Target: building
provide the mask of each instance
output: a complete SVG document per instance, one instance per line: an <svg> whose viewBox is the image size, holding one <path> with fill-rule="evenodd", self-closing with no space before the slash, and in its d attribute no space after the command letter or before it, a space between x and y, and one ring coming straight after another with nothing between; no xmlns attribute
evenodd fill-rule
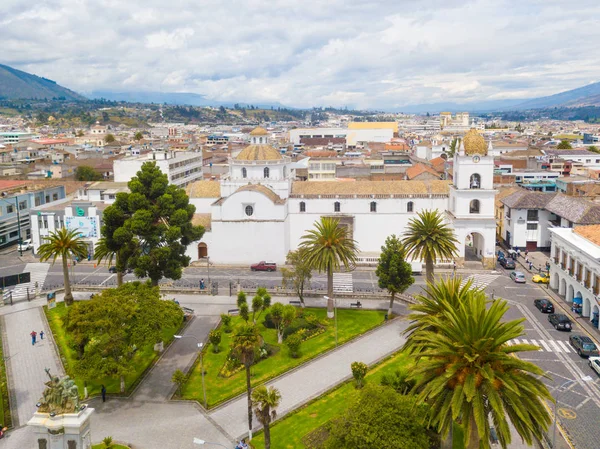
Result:
<svg viewBox="0 0 600 449"><path fill-rule="evenodd" d="M351 130L374 129L390 129L397 134L399 129L397 122L348 122L348 129Z"/></svg>
<svg viewBox="0 0 600 449"><path fill-rule="evenodd" d="M30 191L27 187L30 182L24 181L0 181L0 247L6 246L18 243L20 238L24 240L32 237L32 227L30 217L30 210L38 206L45 204L51 204L59 201L65 198L65 186L49 186L45 188L37 188L34 186Z"/></svg>
<svg viewBox="0 0 600 449"><path fill-rule="evenodd" d="M338 138L346 138L346 146L354 147L361 143L368 142L379 142L383 143L390 142L394 136L394 130L390 127L382 128L361 128L357 129L341 128L303 128L293 129L289 131L290 135L290 141L295 145L301 145L302 139L311 138L323 138L327 139Z"/></svg>
<svg viewBox="0 0 600 449"><path fill-rule="evenodd" d="M154 161L163 173L167 174L169 182L180 187L184 187L192 182L203 179L202 169L203 167L202 152L187 152L169 151L162 149L157 149L143 155L139 151L133 152L131 156L115 160L113 165L114 179L115 182L127 182L135 176L145 162Z"/></svg>
<svg viewBox="0 0 600 449"><path fill-rule="evenodd" d="M468 130L470 126L469 119L469 112L458 113L453 117L450 112L441 112L439 117L440 121L440 125L441 129L448 130Z"/></svg>
<svg viewBox="0 0 600 449"><path fill-rule="evenodd" d="M483 138L475 132L468 134L454 158L454 183L442 180L408 181L363 181L341 180L319 181L297 181L295 175L299 165L260 139L267 131L253 130L251 145L230 160L229 173L218 182L220 187L216 188L217 181L200 181L187 186L191 201L197 208L197 219L211 228L201 240L188 248L188 255L194 259L207 256L216 263L247 264L261 260L284 263L288 252L297 248L303 235L322 217L334 217L339 219L341 225L347 227L351 237L357 241L361 260L378 256L386 237L391 234L401 234L416 213L425 209L436 209L444 212L460 243L458 262L479 260L489 267L495 264L495 234L493 174L493 157L487 155L487 147Z"/></svg>
<svg viewBox="0 0 600 449"><path fill-rule="evenodd" d="M556 228L550 229L552 240L550 271L550 287L554 289L572 305L574 311L578 313L584 318L588 318L594 327L599 328L600 302L600 225L591 225L574 228Z"/></svg>
<svg viewBox="0 0 600 449"><path fill-rule="evenodd" d="M39 135L33 133L27 132L0 132L0 143L5 145L10 144L15 144L25 142L31 140L39 139Z"/></svg>

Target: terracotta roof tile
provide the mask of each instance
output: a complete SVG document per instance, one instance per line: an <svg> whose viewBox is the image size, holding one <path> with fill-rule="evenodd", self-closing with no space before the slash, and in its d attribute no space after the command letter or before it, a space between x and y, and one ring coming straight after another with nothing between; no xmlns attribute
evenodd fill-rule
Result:
<svg viewBox="0 0 600 449"><path fill-rule="evenodd" d="M197 181L190 184L186 187L186 191L187 195L191 198L218 198L221 196L220 187L220 182L215 181L202 180L204 181Z"/></svg>
<svg viewBox="0 0 600 449"><path fill-rule="evenodd" d="M419 163L411 167L406 170L406 175L409 180L413 179L418 176L426 172L427 172L439 178L439 173L432 168L420 163Z"/></svg>
<svg viewBox="0 0 600 449"><path fill-rule="evenodd" d="M577 226L574 230L575 233L595 244L600 246L600 225L587 225L585 226Z"/></svg>

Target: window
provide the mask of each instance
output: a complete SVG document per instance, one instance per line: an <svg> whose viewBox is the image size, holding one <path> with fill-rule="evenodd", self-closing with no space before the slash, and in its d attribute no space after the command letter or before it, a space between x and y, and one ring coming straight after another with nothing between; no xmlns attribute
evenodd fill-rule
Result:
<svg viewBox="0 0 600 449"><path fill-rule="evenodd" d="M268 167L265 167L264 170L264 178L269 178L270 171Z"/></svg>
<svg viewBox="0 0 600 449"><path fill-rule="evenodd" d="M19 202L19 210L23 210L27 208L27 202L25 201L21 201L23 202Z"/></svg>
<svg viewBox="0 0 600 449"><path fill-rule="evenodd" d="M370 212L377 212L377 203L373 201L373 202L370 203Z"/></svg>
<svg viewBox="0 0 600 449"><path fill-rule="evenodd" d="M9 238L13 238L18 236L18 231L14 231L9 234Z"/></svg>
<svg viewBox="0 0 600 449"><path fill-rule="evenodd" d="M242 178L247 178L247 170L244 166L244 168L242 168Z"/></svg>
<svg viewBox="0 0 600 449"><path fill-rule="evenodd" d="M527 221L538 221L538 215L539 211L537 210L528 210L527 213Z"/></svg>
<svg viewBox="0 0 600 449"><path fill-rule="evenodd" d="M334 211L336 212L340 212L341 207L340 202L335 202L334 205Z"/></svg>
<svg viewBox="0 0 600 449"><path fill-rule="evenodd" d="M49 203L50 201L50 197L51 196L47 195L45 197L45 203Z"/></svg>
<svg viewBox="0 0 600 449"><path fill-rule="evenodd" d="M411 201L407 203L407 212L413 212L414 207L414 203Z"/></svg>
<svg viewBox="0 0 600 449"><path fill-rule="evenodd" d="M527 230L537 230L538 228L538 224L536 223L528 223L527 226Z"/></svg>
<svg viewBox="0 0 600 449"><path fill-rule="evenodd" d="M475 214L480 212L480 204L479 200L475 200L472 200L470 204L470 212L471 214Z"/></svg>
<svg viewBox="0 0 600 449"><path fill-rule="evenodd" d="M511 209L507 207L506 210L506 216L507 218L511 218Z"/></svg>
<svg viewBox="0 0 600 449"><path fill-rule="evenodd" d="M58 200L58 195L59 194L55 193L52 195L53 202L54 201Z"/></svg>
<svg viewBox="0 0 600 449"><path fill-rule="evenodd" d="M476 174L472 174L470 178L470 189L479 189L481 186L481 179L480 175L475 173Z"/></svg>
<svg viewBox="0 0 600 449"><path fill-rule="evenodd" d="M253 214L253 207L251 205L247 205L245 208L245 214L248 216L252 216Z"/></svg>
<svg viewBox="0 0 600 449"><path fill-rule="evenodd" d="M14 206L12 205L8 205L7 208L7 214L10 214L14 212Z"/></svg>
<svg viewBox="0 0 600 449"><path fill-rule="evenodd" d="M306 210L306 206L305 202L300 202L299 204L299 208L300 212L305 212Z"/></svg>

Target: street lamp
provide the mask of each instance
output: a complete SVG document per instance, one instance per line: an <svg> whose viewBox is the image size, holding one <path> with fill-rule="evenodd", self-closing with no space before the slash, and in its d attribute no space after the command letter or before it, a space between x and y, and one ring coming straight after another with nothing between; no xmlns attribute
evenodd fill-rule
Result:
<svg viewBox="0 0 600 449"><path fill-rule="evenodd" d="M174 338L178 339L189 338L196 339L199 355L200 356L201 370L202 385L203 391L204 405L205 409L208 409L207 404L207 397L206 393L204 373L203 364L203 357L202 350L203 344L196 336L192 335L174 335Z"/></svg>
<svg viewBox="0 0 600 449"><path fill-rule="evenodd" d="M228 449L225 445L219 443L211 442L207 442L203 440L198 438L194 438L193 443L199 445L205 445L205 444L221 446L222 447Z"/></svg>
<svg viewBox="0 0 600 449"><path fill-rule="evenodd" d="M17 217L18 242L18 249L21 257L22 255L23 257L22 245L21 247L22 239L20 220L20 216L19 207L18 196L15 196L15 202ZM11 203L6 199L2 199L2 200L8 202L6 203Z"/></svg>
<svg viewBox="0 0 600 449"><path fill-rule="evenodd" d="M556 439L557 421L557 406L559 402L559 396L567 390L562 390L571 384L577 382L577 379L570 379L565 382L557 388L558 392L555 397L554 412L553 433L552 444L552 448L555 448ZM586 376L580 379L586 382L593 380L591 376Z"/></svg>
<svg viewBox="0 0 600 449"><path fill-rule="evenodd" d="M335 344L337 348L338 342L338 335L337 316L337 302L335 298L333 299L334 309L334 316L335 336ZM325 296L322 297L327 301L329 301L329 297L325 295Z"/></svg>

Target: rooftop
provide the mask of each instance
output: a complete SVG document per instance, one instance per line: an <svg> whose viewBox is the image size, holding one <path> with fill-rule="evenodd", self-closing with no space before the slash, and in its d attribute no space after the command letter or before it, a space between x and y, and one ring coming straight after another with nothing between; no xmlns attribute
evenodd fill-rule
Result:
<svg viewBox="0 0 600 449"><path fill-rule="evenodd" d="M502 203L510 208L521 209L545 209L548 204L556 194L554 193L547 193L531 191L523 189L518 190L500 200Z"/></svg>
<svg viewBox="0 0 600 449"><path fill-rule="evenodd" d="M593 156L597 157L599 155L586 149L543 149L544 153L549 156L560 156L566 158L570 156Z"/></svg>
<svg viewBox="0 0 600 449"><path fill-rule="evenodd" d="M546 207L547 210L572 222L572 223L584 225L589 224L600 224L600 205L585 199L566 195L559 193L550 201Z"/></svg>
<svg viewBox="0 0 600 449"><path fill-rule="evenodd" d="M595 259L600 259L600 249L599 245L600 231L600 226L596 225L594 226L579 226L576 228L551 228L550 231L568 242L572 245L583 250L586 254ZM588 230L584 229L586 228L591 228ZM591 242L594 245L590 245Z"/></svg>
<svg viewBox="0 0 600 449"><path fill-rule="evenodd" d="M259 126L252 130L249 134L252 136L262 136L267 135L269 134L267 130Z"/></svg>
<svg viewBox="0 0 600 449"><path fill-rule="evenodd" d="M282 156L280 152L271 146L269 145L249 145L238 154L235 159L239 161L261 161L282 160Z"/></svg>
<svg viewBox="0 0 600 449"><path fill-rule="evenodd" d="M237 189L236 192L248 191L257 192L261 193L269 198L273 203L278 204L283 204L285 201L269 188L263 185L257 184L248 184Z"/></svg>
<svg viewBox="0 0 600 449"><path fill-rule="evenodd" d="M586 239L599 246L600 246L600 225L588 225L586 226L579 226L574 228L574 232L580 236Z"/></svg>
<svg viewBox="0 0 600 449"><path fill-rule="evenodd" d="M186 191L187 195L191 198L218 198L221 196L220 187L220 183L216 181L204 180L200 181L197 181L190 184L186 187Z"/></svg>
<svg viewBox="0 0 600 449"><path fill-rule="evenodd" d="M420 163L419 163L411 167L406 170L406 175L409 180L414 178L424 173L429 173L439 178L440 174L437 171L430 167Z"/></svg>

